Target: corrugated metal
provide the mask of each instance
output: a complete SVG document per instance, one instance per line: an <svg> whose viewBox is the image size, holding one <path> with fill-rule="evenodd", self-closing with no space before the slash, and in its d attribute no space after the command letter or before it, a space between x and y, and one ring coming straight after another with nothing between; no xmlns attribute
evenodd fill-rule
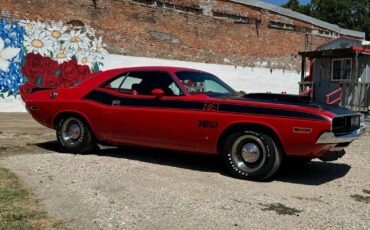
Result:
<svg viewBox="0 0 370 230"><path fill-rule="evenodd" d="M353 46L362 47L362 44L361 46L362 41L358 39L350 39L347 37L341 37L336 39L335 39L317 48L317 50L321 51L322 50L340 49L347 48L352 48Z"/></svg>
<svg viewBox="0 0 370 230"><path fill-rule="evenodd" d="M341 34L344 35L358 37L364 39L365 39L365 34L366 33L357 31L345 29L344 28L340 28Z"/></svg>
<svg viewBox="0 0 370 230"><path fill-rule="evenodd" d="M365 33L363 32L345 29L341 28L337 25L331 24L303 14L278 6L261 1L257 0L231 0L229 1L234 2L263 9L265 9L283 15L303 21L317 26L323 28L336 32L342 35L351 36L363 39L365 38Z"/></svg>

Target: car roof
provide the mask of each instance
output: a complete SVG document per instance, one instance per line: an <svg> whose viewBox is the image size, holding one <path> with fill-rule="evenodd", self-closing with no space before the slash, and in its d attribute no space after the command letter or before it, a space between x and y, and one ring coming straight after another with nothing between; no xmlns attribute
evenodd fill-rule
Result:
<svg viewBox="0 0 370 230"><path fill-rule="evenodd" d="M182 71L188 71L205 72L200 70L195 69L182 67L164 66L144 66L142 67L130 67L114 69L114 70L119 72L120 71L124 72L127 71L167 71L171 72Z"/></svg>
<svg viewBox="0 0 370 230"><path fill-rule="evenodd" d="M205 72L200 70L188 68L181 67L161 66L146 66L142 67L131 67L112 69L104 71L98 73L93 77L85 81L83 85L89 85L93 87L104 82L113 77L126 72L135 71L164 71L171 72L184 71Z"/></svg>

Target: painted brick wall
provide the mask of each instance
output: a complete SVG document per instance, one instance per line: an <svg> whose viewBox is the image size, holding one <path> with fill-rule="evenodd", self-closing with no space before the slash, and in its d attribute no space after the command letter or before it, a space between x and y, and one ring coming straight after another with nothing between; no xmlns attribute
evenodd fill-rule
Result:
<svg viewBox="0 0 370 230"><path fill-rule="evenodd" d="M1 15L12 19L53 20L61 20L66 22L76 20L89 25L96 29L97 33L104 36L108 51L112 53L136 56L155 57L182 60L224 64L251 66L263 64L273 68L299 69L301 59L297 56L297 52L316 47L332 38L319 35L309 35L310 42L306 43L307 37L306 32L299 31L299 27L324 32L328 32L309 24L270 12L223 0L164 0L160 1L140 0L97 0L97 6L95 10L92 0L0 0ZM271 28L271 21L277 22L279 27L283 25L293 26L297 28L283 29Z"/></svg>

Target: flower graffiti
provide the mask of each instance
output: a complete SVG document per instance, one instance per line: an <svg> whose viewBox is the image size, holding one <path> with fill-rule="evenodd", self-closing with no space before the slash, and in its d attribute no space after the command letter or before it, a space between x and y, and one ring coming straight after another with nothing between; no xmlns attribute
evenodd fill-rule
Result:
<svg viewBox="0 0 370 230"><path fill-rule="evenodd" d="M5 48L5 44L2 38L0 36L0 70L4 72L8 72L9 67L10 63L9 61L13 58L19 53L20 49L21 48L13 48L11 47Z"/></svg>
<svg viewBox="0 0 370 230"><path fill-rule="evenodd" d="M8 96L17 95L19 92L19 88L23 83L23 75L20 70L22 65L25 54L24 50L21 49L24 40L23 37L24 32L24 28L15 22L10 22L5 19L0 19L0 98L4 98Z"/></svg>
<svg viewBox="0 0 370 230"><path fill-rule="evenodd" d="M24 101L30 94L32 87L61 88L71 87L90 77L93 72L97 72L103 64L102 62L107 53L102 42L102 37L97 38L93 29L87 26L77 28L69 25L66 25L61 22L44 23L26 20L21 21L25 29L25 39L24 46L27 53L25 63L22 70L28 82L20 88L21 96Z"/></svg>
<svg viewBox="0 0 370 230"><path fill-rule="evenodd" d="M97 37L93 28L86 26L75 26L61 22L45 22L26 20L21 20L19 23L15 22L9 22L4 19L0 20L0 97L21 94L22 100L26 99L34 87L57 88L73 87L82 81L92 76L93 73L99 71L103 65L103 60L108 53L105 49L102 41L102 37Z"/></svg>
<svg viewBox="0 0 370 230"><path fill-rule="evenodd" d="M23 100L26 100L31 92L32 88L38 87L47 88L66 88L71 87L78 84L88 78L92 76L92 72L88 65L79 65L76 59L72 59L61 64L49 57L45 57L39 54L28 53L26 57L26 61L22 68L22 71L27 77L28 82L20 87L20 93Z"/></svg>
<svg viewBox="0 0 370 230"><path fill-rule="evenodd" d="M102 61L107 54L107 52L104 48L105 46L102 42L102 37L97 37L94 30L90 26L76 27L58 22L45 23L25 20L21 22L25 29L25 39L24 46L28 54L29 53L38 53L43 56L52 58L60 64L66 61L70 61L72 59L77 59L79 65L88 65L95 73L103 65Z"/></svg>

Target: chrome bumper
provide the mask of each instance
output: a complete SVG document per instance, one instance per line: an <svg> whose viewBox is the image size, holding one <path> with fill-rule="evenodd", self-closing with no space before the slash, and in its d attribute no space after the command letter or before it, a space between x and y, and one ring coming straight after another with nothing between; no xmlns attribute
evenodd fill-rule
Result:
<svg viewBox="0 0 370 230"><path fill-rule="evenodd" d="M346 143L351 142L357 139L363 134L366 129L366 127L364 123L361 123L360 128L349 134L341 135L336 136L333 132L325 132L321 134L317 141L318 144L333 144Z"/></svg>

